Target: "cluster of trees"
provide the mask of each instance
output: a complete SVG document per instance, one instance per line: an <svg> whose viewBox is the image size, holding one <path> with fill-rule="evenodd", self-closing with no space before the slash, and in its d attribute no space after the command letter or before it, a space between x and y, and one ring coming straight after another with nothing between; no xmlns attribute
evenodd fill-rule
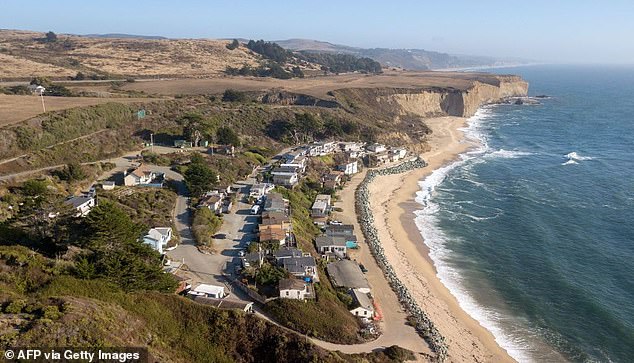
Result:
<svg viewBox="0 0 634 363"><path fill-rule="evenodd" d="M353 55L347 54L313 52L302 52L301 55L303 59L310 62L319 64L322 66L322 70L334 73L340 73L358 71L368 73L382 73L382 68L380 63L370 58L364 57L357 57Z"/></svg>
<svg viewBox="0 0 634 363"><path fill-rule="evenodd" d="M215 234L219 231L222 224L222 218L216 215L208 208L200 208L195 211L194 218L192 224L192 233L198 245L213 249L213 239Z"/></svg>
<svg viewBox="0 0 634 363"><path fill-rule="evenodd" d="M359 133L359 125L349 120L333 118L327 116L320 118L311 113L296 113L294 119L286 120L284 119L272 121L267 127L267 135L275 139L296 144L305 142L309 142L317 139L355 135Z"/></svg>
<svg viewBox="0 0 634 363"><path fill-rule="evenodd" d="M238 40L236 39L232 39L234 40L230 43L226 45L226 47L227 49L232 50L237 49L239 46L240 45Z"/></svg>
<svg viewBox="0 0 634 363"><path fill-rule="evenodd" d="M70 183L83 180L88 177L84 169L80 164L76 163L70 163L60 170L54 172L54 175L58 177L61 180L66 181Z"/></svg>
<svg viewBox="0 0 634 363"><path fill-rule="evenodd" d="M246 47L254 52L259 54L266 58L279 63L284 63L293 56L293 53L283 48L277 44L272 42L266 42L263 40L253 41L255 40L249 40Z"/></svg>
<svg viewBox="0 0 634 363"><path fill-rule="evenodd" d="M247 101L247 97L245 93L232 89L226 89L223 94L222 101L227 102L243 102Z"/></svg>
<svg viewBox="0 0 634 363"><path fill-rule="evenodd" d="M235 147L240 147L241 143L240 139L237 133L232 128L227 126L219 127L216 133L216 140L219 144L224 145L232 145Z"/></svg>
<svg viewBox="0 0 634 363"><path fill-rule="evenodd" d="M225 71L226 74L236 76L272 77L273 78L283 79L300 78L304 77L303 71L297 66L293 67L290 72L286 70L276 62L268 62L257 67L253 67L246 65L244 65L240 68L228 66Z"/></svg>
<svg viewBox="0 0 634 363"><path fill-rule="evenodd" d="M195 153L192 155L191 162L186 169L184 176L185 183L190 193L193 197L198 198L211 189L218 183L218 175L206 162L204 157L199 153Z"/></svg>

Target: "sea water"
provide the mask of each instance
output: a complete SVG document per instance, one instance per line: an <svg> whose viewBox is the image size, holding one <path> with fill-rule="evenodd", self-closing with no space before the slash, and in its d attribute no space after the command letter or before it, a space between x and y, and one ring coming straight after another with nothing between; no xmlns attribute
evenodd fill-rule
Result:
<svg viewBox="0 0 634 363"><path fill-rule="evenodd" d="M561 66L557 65L505 69L494 72L520 75L529 82L531 96L547 95L547 98L534 98L539 104L485 106L470 121L464 133L481 146L464 154L459 160L437 171L421 182L417 200L423 206L416 213L416 222L429 248L440 278L457 298L464 309L492 332L500 345L519 361L634 362L634 66Z"/></svg>

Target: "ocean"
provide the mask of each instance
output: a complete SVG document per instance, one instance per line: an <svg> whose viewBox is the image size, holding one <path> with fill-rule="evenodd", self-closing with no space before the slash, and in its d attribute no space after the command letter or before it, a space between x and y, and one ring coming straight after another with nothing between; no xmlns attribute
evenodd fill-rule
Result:
<svg viewBox="0 0 634 363"><path fill-rule="evenodd" d="M491 70L496 73L520 75L530 83L530 96L548 95L537 99L538 105L495 105L481 108L465 130L466 136L482 146L462 155L459 161L438 170L421 182L417 198L422 207L416 214L416 223L424 238L442 281L458 299L463 308L493 333L500 345L519 361L634 362L634 66L581 66L544 65Z"/></svg>

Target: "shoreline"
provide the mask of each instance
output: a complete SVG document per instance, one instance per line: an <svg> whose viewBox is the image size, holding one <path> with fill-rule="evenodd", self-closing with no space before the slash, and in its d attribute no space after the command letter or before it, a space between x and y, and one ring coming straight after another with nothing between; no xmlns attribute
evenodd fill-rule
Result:
<svg viewBox="0 0 634 363"><path fill-rule="evenodd" d="M430 251L416 225L414 212L422 207L415 199L420 189L419 183L438 169L446 166L457 160L461 154L476 146L475 143L465 141L464 133L459 129L467 125L468 118L450 117L427 119L426 123L433 131L430 142L431 150L420 155L428 163L427 167L400 174L380 176L369 186L371 211L374 217L374 222L387 258L399 277L412 293L413 297L434 323L449 345L449 360L456 362L486 361L491 362L513 362L514 360L496 341L492 333L481 325L477 320L465 312L456 298L442 282L438 276L435 264L429 255Z"/></svg>

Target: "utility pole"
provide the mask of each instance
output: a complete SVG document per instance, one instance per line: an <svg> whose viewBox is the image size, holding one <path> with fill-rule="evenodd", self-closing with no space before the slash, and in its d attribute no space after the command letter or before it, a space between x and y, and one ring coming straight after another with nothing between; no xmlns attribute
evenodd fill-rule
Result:
<svg viewBox="0 0 634 363"><path fill-rule="evenodd" d="M42 102L43 112L46 112L45 106L44 102L43 91L40 91L41 101Z"/></svg>
<svg viewBox="0 0 634 363"><path fill-rule="evenodd" d="M151 140L151 151L153 154L154 150L153 134L153 133L150 134Z"/></svg>

